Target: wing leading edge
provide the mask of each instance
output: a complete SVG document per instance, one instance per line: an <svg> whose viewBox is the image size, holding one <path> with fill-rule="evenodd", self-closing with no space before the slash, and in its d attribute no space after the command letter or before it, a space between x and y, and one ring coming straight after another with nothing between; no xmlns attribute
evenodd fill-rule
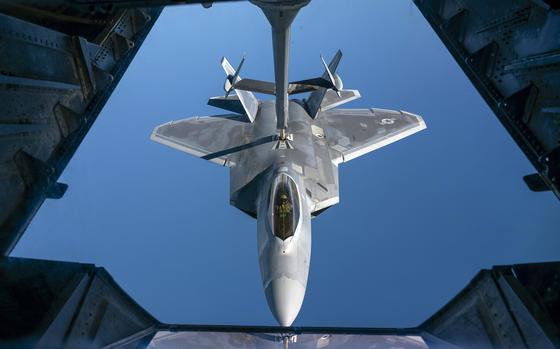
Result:
<svg viewBox="0 0 560 349"><path fill-rule="evenodd" d="M346 162L387 145L409 136L426 128L426 124L420 116L406 112L380 109L354 109L340 110L334 109L322 113L321 119L325 128L326 138L330 147L341 155L336 163Z"/></svg>

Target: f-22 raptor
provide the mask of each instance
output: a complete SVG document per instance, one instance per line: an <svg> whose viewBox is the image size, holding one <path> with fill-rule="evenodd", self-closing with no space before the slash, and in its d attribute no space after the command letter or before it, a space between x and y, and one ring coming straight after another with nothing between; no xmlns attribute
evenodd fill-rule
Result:
<svg viewBox="0 0 560 349"><path fill-rule="evenodd" d="M422 117L407 112L378 109L335 109L343 104L361 97L357 90L344 90L341 78L336 73L342 54L338 51L328 66L323 59L324 72L321 77L293 82L288 82L288 69L290 30L291 24L299 10L308 4L309 0L250 0L260 7L271 23L275 74L275 83L244 78L239 75L244 59L235 70L224 57L221 62L227 76L225 83L225 96L210 98L208 104L230 111L234 114L197 117L166 123L154 129L150 139L179 150L230 168L230 203L257 220L257 243L262 283L268 304L280 326L290 326L298 315L304 298L308 277L311 253L311 219L339 201L338 165L420 131L426 127ZM275 95L275 100L258 100L253 92ZM290 95L309 92L306 99L289 99Z"/></svg>

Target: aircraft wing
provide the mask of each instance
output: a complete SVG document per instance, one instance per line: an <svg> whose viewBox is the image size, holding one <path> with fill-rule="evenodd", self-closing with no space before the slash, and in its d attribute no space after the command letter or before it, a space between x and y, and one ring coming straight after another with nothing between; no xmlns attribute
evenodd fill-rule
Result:
<svg viewBox="0 0 560 349"><path fill-rule="evenodd" d="M220 116L215 116L197 117L176 121L172 121L156 127L152 133L151 139L162 144L169 146L176 149L213 162L223 166L232 166L235 162L235 153L224 151L226 150L238 147L240 143L247 143L249 139L251 124L245 121L244 116L234 115L224 115Z"/></svg>
<svg viewBox="0 0 560 349"><path fill-rule="evenodd" d="M339 163L348 161L406 137L426 128L424 121L420 116L402 111L398 111L379 109L332 109L321 114L320 119L323 123L325 136L330 148L341 154Z"/></svg>

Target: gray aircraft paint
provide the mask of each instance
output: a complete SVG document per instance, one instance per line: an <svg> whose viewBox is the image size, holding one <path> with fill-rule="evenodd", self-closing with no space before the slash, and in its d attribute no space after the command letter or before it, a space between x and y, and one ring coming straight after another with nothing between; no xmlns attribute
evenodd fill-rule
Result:
<svg viewBox="0 0 560 349"><path fill-rule="evenodd" d="M281 86L282 96L276 93L276 101L258 101L251 92L233 89L236 95L210 98L209 104L238 113L205 117L196 117L167 123L155 128L151 136L155 141L230 168L230 204L257 219L257 244L262 282L269 307L281 326L291 326L302 305L308 278L311 249L311 218L339 201L338 165L415 133L427 127L421 117L407 112L378 109L333 109L361 96L358 91L308 87L315 90L307 100L288 99L287 64L288 40L282 40L284 47L280 48L275 43L275 86ZM275 186L279 179L288 177L295 185L295 201L291 202L291 210L297 209L298 218L291 236L283 239L274 234L273 217L278 207L273 201ZM308 1L272 1L251 1L262 7L273 27L273 41L279 36L274 33L274 7L277 3L303 7ZM231 90L231 86L242 79L224 58L222 65L227 74L226 89ZM341 56L339 51L329 66L333 75ZM279 138L279 130L285 128L287 139ZM289 23L286 29L289 37ZM323 78L330 74L326 71Z"/></svg>

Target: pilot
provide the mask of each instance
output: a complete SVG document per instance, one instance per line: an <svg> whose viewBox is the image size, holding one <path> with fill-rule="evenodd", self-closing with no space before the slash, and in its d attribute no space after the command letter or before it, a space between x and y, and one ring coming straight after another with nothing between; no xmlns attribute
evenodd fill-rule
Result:
<svg viewBox="0 0 560 349"><path fill-rule="evenodd" d="M292 210L292 206L290 202L289 201L288 196L284 193L283 192L280 196L280 205L277 206L277 210L280 218L286 218L291 214Z"/></svg>

